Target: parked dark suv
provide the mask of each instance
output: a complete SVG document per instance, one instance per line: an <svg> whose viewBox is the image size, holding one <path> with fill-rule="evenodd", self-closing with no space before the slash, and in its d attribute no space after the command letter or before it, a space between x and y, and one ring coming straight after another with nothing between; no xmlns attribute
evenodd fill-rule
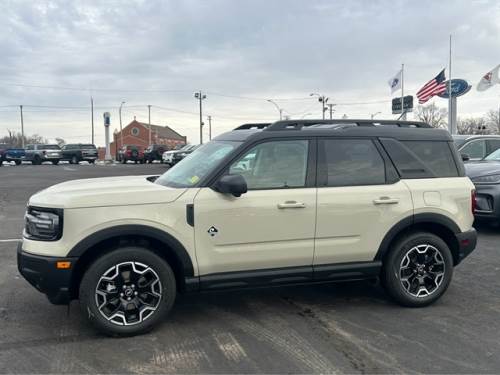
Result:
<svg viewBox="0 0 500 375"><path fill-rule="evenodd" d="M144 155L146 163L151 163L156 160L163 162L162 157L163 153L168 150L166 145L156 144L151 144L153 145L149 145L147 149L145 150Z"/></svg>
<svg viewBox="0 0 500 375"><path fill-rule="evenodd" d="M97 147L93 144L66 144L62 149L62 160L68 160L72 164L77 164L81 161L86 161L93 164L97 160L98 156Z"/></svg>
<svg viewBox="0 0 500 375"><path fill-rule="evenodd" d="M142 165L145 161L143 148L141 146L133 145L125 145L119 150L118 157L118 161L122 163L123 164L127 163L127 161L134 161L135 163L140 162Z"/></svg>

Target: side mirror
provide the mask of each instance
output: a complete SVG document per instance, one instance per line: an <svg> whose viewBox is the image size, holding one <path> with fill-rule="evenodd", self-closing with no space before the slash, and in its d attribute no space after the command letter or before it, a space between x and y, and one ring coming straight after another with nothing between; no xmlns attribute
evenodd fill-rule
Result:
<svg viewBox="0 0 500 375"><path fill-rule="evenodd" d="M470 159L469 155L467 154L462 153L461 155L462 161L469 161Z"/></svg>
<svg viewBox="0 0 500 375"><path fill-rule="evenodd" d="M247 192L247 183L242 175L237 174L235 175L226 175L220 178L220 180L216 183L214 187L216 191L225 194L231 194L235 196L235 197L239 197L243 194Z"/></svg>

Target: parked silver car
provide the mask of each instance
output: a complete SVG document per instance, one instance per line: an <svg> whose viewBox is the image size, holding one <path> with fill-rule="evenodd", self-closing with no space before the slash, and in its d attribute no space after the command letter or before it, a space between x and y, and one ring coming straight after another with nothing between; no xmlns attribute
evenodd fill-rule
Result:
<svg viewBox="0 0 500 375"><path fill-rule="evenodd" d="M26 152L24 160L31 161L33 165L39 165L46 161L50 161L56 166L62 158L62 154L61 149L57 144L31 144L26 146Z"/></svg>

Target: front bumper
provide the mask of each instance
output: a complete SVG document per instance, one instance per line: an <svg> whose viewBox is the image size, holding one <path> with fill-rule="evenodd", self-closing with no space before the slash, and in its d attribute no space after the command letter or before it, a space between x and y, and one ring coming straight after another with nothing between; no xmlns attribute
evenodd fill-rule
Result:
<svg viewBox="0 0 500 375"><path fill-rule="evenodd" d="M68 304L72 298L73 294L71 287L73 271L77 258L64 258L41 256L28 253L22 250L22 243L19 243L17 251L17 259L19 272L27 281L39 291L47 295L48 299L55 304ZM71 267L68 269L57 269L56 264L61 261L66 262L71 262Z"/></svg>
<svg viewBox="0 0 500 375"><path fill-rule="evenodd" d="M475 213L475 218L481 219L500 220L500 184L475 184L476 194L476 199L477 205Z"/></svg>
<svg viewBox="0 0 500 375"><path fill-rule="evenodd" d="M475 249L477 242L477 232L473 227L471 230L455 234L458 244L458 252L456 262L456 266L471 253Z"/></svg>

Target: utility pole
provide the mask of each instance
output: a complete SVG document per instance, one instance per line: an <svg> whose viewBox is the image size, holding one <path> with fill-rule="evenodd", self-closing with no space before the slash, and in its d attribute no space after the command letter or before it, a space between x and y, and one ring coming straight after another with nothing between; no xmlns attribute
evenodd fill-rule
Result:
<svg viewBox="0 0 500 375"><path fill-rule="evenodd" d="M330 120L333 119L333 107L337 104L330 103L326 105L329 107Z"/></svg>
<svg viewBox="0 0 500 375"><path fill-rule="evenodd" d="M203 124L202 106L202 102L205 98L206 100L206 95L202 94L201 89L200 91L195 93L194 96L195 98L199 100L199 117L200 125L199 123L200 128L199 133L200 131L200 144L203 144L203 128L204 122Z"/></svg>
<svg viewBox="0 0 500 375"><path fill-rule="evenodd" d="M119 108L119 113L120 131L120 148L123 147L123 140L122 123L122 106L127 102L123 101L122 101ZM116 147L116 151L118 152L118 147Z"/></svg>
<svg viewBox="0 0 500 375"><path fill-rule="evenodd" d="M208 116L207 116L209 124L209 140L211 140L211 121L212 117L210 115Z"/></svg>
<svg viewBox="0 0 500 375"><path fill-rule="evenodd" d="M24 129L23 112L23 105L20 105L20 112L21 128L21 132L22 140L21 138L22 148L26 147L25 146L25 142Z"/></svg>
<svg viewBox="0 0 500 375"><path fill-rule="evenodd" d="M152 143L151 130L151 105L148 105L148 120L149 136L149 145L153 144Z"/></svg>
<svg viewBox="0 0 500 375"><path fill-rule="evenodd" d="M91 143L94 144L94 111L93 102L93 98L91 95Z"/></svg>

